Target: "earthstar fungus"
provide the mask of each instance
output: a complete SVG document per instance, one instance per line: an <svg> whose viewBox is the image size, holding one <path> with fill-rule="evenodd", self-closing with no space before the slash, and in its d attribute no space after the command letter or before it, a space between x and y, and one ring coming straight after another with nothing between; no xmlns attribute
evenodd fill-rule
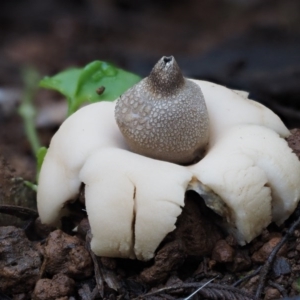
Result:
<svg viewBox="0 0 300 300"><path fill-rule="evenodd" d="M247 98L247 94L205 81L184 79L173 57L163 57L155 66L150 75L121 96L118 102L102 102L89 105L77 111L64 122L52 140L41 170L38 191L38 209L42 222L50 224L58 224L61 216L67 213L64 207L66 202L77 197L81 183L85 184L86 207L93 237L90 248L99 256L124 257L148 260L154 256L155 250L167 234L175 229L175 224L184 204L184 194L187 189L192 189L201 195L207 205L224 218L224 227L235 235L241 245L251 241L272 221L281 224L294 210L300 197L300 162L284 140L290 133L277 115L264 106ZM199 159L205 151L205 156L198 162L188 166L181 166Z"/></svg>

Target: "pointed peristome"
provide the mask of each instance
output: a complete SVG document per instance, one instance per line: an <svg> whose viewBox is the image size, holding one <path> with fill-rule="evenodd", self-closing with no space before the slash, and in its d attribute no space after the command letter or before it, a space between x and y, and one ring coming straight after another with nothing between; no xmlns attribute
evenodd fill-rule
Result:
<svg viewBox="0 0 300 300"><path fill-rule="evenodd" d="M145 80L151 93L153 93L155 97L159 97L159 95L166 96L175 95L180 88L184 85L185 80L179 67L174 57L172 56L164 56L158 61L147 78Z"/></svg>

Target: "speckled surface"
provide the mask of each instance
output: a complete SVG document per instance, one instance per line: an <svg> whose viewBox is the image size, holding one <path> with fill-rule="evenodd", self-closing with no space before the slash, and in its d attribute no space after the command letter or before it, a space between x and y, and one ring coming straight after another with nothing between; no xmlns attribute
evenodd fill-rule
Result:
<svg viewBox="0 0 300 300"><path fill-rule="evenodd" d="M169 62L165 56L155 66L149 76L136 85L121 96L117 103L115 113L116 119L120 129L125 137L127 142L134 151L140 154L159 159L180 163L187 163L200 158L203 150L208 142L208 115L204 99L201 90L197 85L183 77L174 57Z"/></svg>

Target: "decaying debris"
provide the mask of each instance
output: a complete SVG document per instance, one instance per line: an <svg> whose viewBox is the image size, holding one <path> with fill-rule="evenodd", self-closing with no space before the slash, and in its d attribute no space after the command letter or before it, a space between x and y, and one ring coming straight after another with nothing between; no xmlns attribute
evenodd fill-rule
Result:
<svg viewBox="0 0 300 300"><path fill-rule="evenodd" d="M256 298L260 297L266 282L267 276L274 262L276 256L280 250L286 243L288 239L293 233L295 230L300 224L300 205L298 205L295 215L298 218L291 225L284 236L276 245L273 249L264 265L260 273L260 277L258 287L255 294Z"/></svg>
<svg viewBox="0 0 300 300"><path fill-rule="evenodd" d="M0 227L0 291L10 294L16 294L25 293L32 290L39 276L39 272L41 264L41 258L39 252L34 248L32 243L27 238L23 230L12 226L8 226L6 227Z"/></svg>
<svg viewBox="0 0 300 300"><path fill-rule="evenodd" d="M93 261L94 266L94 270L96 285L95 289L92 292L92 294L99 293L102 298L104 295L105 284L111 289L117 292L121 291L122 284L121 280L117 277L116 272L116 262L114 259L105 257L97 257L91 250L91 245L90 247L91 239L91 235L90 230L86 233L86 247L90 254ZM84 290L88 293L87 289L83 287L83 292Z"/></svg>
<svg viewBox="0 0 300 300"><path fill-rule="evenodd" d="M171 271L177 270L185 260L188 255L198 257L205 255L209 255L212 251L216 242L221 239L222 233L213 221L212 215L215 215L205 205L202 199L195 192L188 192L185 198L185 205L182 212L177 221L175 231L169 234L162 243L162 247L157 253L154 259L154 264L150 267L144 270L140 275L142 282L153 285L154 283L161 282L167 279Z"/></svg>
<svg viewBox="0 0 300 300"><path fill-rule="evenodd" d="M43 254L44 258L43 267L43 272L48 275L54 275L58 273L64 274L72 278L85 278L91 276L93 270L92 261L90 256L85 246L84 242L75 236L71 236L65 233L60 230L55 231L50 233L43 248Z"/></svg>

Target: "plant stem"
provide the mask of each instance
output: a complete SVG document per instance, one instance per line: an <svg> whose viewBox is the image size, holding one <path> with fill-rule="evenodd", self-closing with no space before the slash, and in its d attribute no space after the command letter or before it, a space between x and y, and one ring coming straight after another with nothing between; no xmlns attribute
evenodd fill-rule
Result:
<svg viewBox="0 0 300 300"><path fill-rule="evenodd" d="M19 113L24 121L25 131L28 140L30 144L32 151L36 156L40 147L40 143L35 125L36 108L33 103L34 96L38 88L39 75L36 70L30 67L25 67L22 71L22 75L24 83L24 89L22 102L19 108Z"/></svg>

